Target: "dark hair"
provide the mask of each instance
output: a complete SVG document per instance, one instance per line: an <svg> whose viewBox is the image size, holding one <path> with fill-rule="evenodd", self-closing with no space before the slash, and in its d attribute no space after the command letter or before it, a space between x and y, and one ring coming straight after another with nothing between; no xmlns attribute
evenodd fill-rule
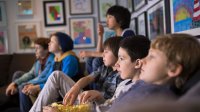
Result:
<svg viewBox="0 0 200 112"><path fill-rule="evenodd" d="M123 29L129 28L131 18L131 14L129 10L128 9L121 6L115 5L111 7L110 7L107 11L106 15L110 15L114 16L118 24L120 24L120 27Z"/></svg>
<svg viewBox="0 0 200 112"><path fill-rule="evenodd" d="M128 54L131 58L132 63L133 62L138 59L141 59L147 56L150 46L150 40L146 37L142 35L135 35L137 36L128 37L123 39L120 44L120 47L126 50Z"/></svg>
<svg viewBox="0 0 200 112"><path fill-rule="evenodd" d="M120 41L124 38L120 36L113 36L115 37L111 37L105 40L104 45L104 49L107 48L111 49L112 52L117 59L118 57L118 53Z"/></svg>
<svg viewBox="0 0 200 112"><path fill-rule="evenodd" d="M39 38L37 38L34 42L34 44L37 44L41 46L46 50L48 50L48 44L50 41L50 39L49 38L41 37Z"/></svg>
<svg viewBox="0 0 200 112"><path fill-rule="evenodd" d="M53 34L49 37L56 36L57 38L59 43L62 50L62 52L66 52L72 50L74 48L73 43L73 41L70 36L65 33L59 32L57 32Z"/></svg>

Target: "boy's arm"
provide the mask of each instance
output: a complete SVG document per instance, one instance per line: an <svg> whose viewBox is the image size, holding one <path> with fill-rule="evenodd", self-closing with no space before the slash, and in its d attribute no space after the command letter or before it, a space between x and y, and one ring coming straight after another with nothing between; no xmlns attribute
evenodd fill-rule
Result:
<svg viewBox="0 0 200 112"><path fill-rule="evenodd" d="M80 50L79 55L81 58L90 57L102 57L102 52L92 51L81 51Z"/></svg>
<svg viewBox="0 0 200 112"><path fill-rule="evenodd" d="M103 38L104 28L103 27L99 22L98 27L98 40L97 47L96 51L99 52L103 52Z"/></svg>
<svg viewBox="0 0 200 112"><path fill-rule="evenodd" d="M96 81L95 80L95 77L91 75L89 75L87 76L82 78L76 83L75 84L72 88L68 91L63 100L63 104L66 105L67 104L72 105L75 101L78 96L79 92L80 94L81 89L82 89L88 85L92 82Z"/></svg>

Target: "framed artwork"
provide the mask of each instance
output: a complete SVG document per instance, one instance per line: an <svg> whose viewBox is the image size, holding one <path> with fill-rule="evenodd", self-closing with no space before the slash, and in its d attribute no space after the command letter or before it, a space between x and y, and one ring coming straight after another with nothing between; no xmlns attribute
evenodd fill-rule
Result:
<svg viewBox="0 0 200 112"><path fill-rule="evenodd" d="M65 17L66 19L65 12L65 5L64 1L43 1L44 13L45 22L45 26L55 26L66 25L66 21Z"/></svg>
<svg viewBox="0 0 200 112"><path fill-rule="evenodd" d="M34 49L34 43L35 39L41 36L40 29L40 23L38 22L18 22L16 25L17 37L18 47L19 51L30 51Z"/></svg>
<svg viewBox="0 0 200 112"><path fill-rule="evenodd" d="M151 41L153 39L158 35L167 33L166 32L166 28L165 17L165 8L164 1L162 1L152 7L147 11L148 29L148 35Z"/></svg>
<svg viewBox="0 0 200 112"><path fill-rule="evenodd" d="M194 35L200 35L200 4L200 0L192 0L194 1L188 0L170 0L171 23L171 32L174 33L174 32L187 33Z"/></svg>
<svg viewBox="0 0 200 112"><path fill-rule="evenodd" d="M99 21L102 22L106 22L106 13L108 9L112 6L117 4L116 1L117 0L97 0L99 1L98 5L99 13Z"/></svg>
<svg viewBox="0 0 200 112"><path fill-rule="evenodd" d="M137 24L137 20L138 19L134 18L132 19L131 20L130 25L130 29L134 31L135 33L136 35L137 33L137 26L136 22Z"/></svg>
<svg viewBox="0 0 200 112"><path fill-rule="evenodd" d="M70 14L73 15L88 14L92 14L93 8L93 1L91 0L69 0Z"/></svg>
<svg viewBox="0 0 200 112"><path fill-rule="evenodd" d="M133 5L132 7L133 3L133 0L129 0L123 1L125 0L118 0L117 4L122 6L126 8L129 8L127 9L131 12L133 12Z"/></svg>
<svg viewBox="0 0 200 112"><path fill-rule="evenodd" d="M7 22L6 12L5 7L5 2L0 1L0 26L6 26Z"/></svg>
<svg viewBox="0 0 200 112"><path fill-rule="evenodd" d="M103 41L103 42L107 39L116 35L115 31L108 28L109 27L104 27Z"/></svg>
<svg viewBox="0 0 200 112"><path fill-rule="evenodd" d="M20 16L24 16L25 14L25 16L29 15L33 15L33 1L31 0L18 0L18 4L17 2L18 8L18 15Z"/></svg>
<svg viewBox="0 0 200 112"><path fill-rule="evenodd" d="M66 33L66 28L52 28L50 29L46 29L46 33L45 36L49 38L51 34L55 33L56 32L61 32Z"/></svg>
<svg viewBox="0 0 200 112"><path fill-rule="evenodd" d="M147 4L147 0L133 0L133 10L136 11L141 8L145 5Z"/></svg>
<svg viewBox="0 0 200 112"><path fill-rule="evenodd" d="M95 30L94 25L94 18L90 17L92 18L88 17L90 18L70 18L70 33L72 38L74 42L74 47L77 48L82 48L95 47L95 38L94 40L95 33L94 28Z"/></svg>
<svg viewBox="0 0 200 112"><path fill-rule="evenodd" d="M8 45L7 32L6 30L0 30L0 54L3 54L8 52Z"/></svg>
<svg viewBox="0 0 200 112"><path fill-rule="evenodd" d="M138 35L142 35L147 36L147 25L146 16L146 12L145 12L141 14L140 14L137 19L137 33Z"/></svg>

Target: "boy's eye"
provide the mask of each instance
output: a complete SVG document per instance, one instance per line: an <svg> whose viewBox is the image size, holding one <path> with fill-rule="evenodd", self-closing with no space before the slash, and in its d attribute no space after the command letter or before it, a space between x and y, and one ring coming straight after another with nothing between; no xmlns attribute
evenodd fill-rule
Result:
<svg viewBox="0 0 200 112"><path fill-rule="evenodd" d="M122 60L124 59L121 57L119 57L120 62Z"/></svg>

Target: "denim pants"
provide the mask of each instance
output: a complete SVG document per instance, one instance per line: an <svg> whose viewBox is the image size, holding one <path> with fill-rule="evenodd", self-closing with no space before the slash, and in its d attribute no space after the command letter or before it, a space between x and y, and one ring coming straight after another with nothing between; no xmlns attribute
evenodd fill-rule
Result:
<svg viewBox="0 0 200 112"><path fill-rule="evenodd" d="M22 92L23 87L21 87L19 88L19 92L20 106L20 112L29 112L30 108L31 110L32 105L33 105L31 100L30 97Z"/></svg>

